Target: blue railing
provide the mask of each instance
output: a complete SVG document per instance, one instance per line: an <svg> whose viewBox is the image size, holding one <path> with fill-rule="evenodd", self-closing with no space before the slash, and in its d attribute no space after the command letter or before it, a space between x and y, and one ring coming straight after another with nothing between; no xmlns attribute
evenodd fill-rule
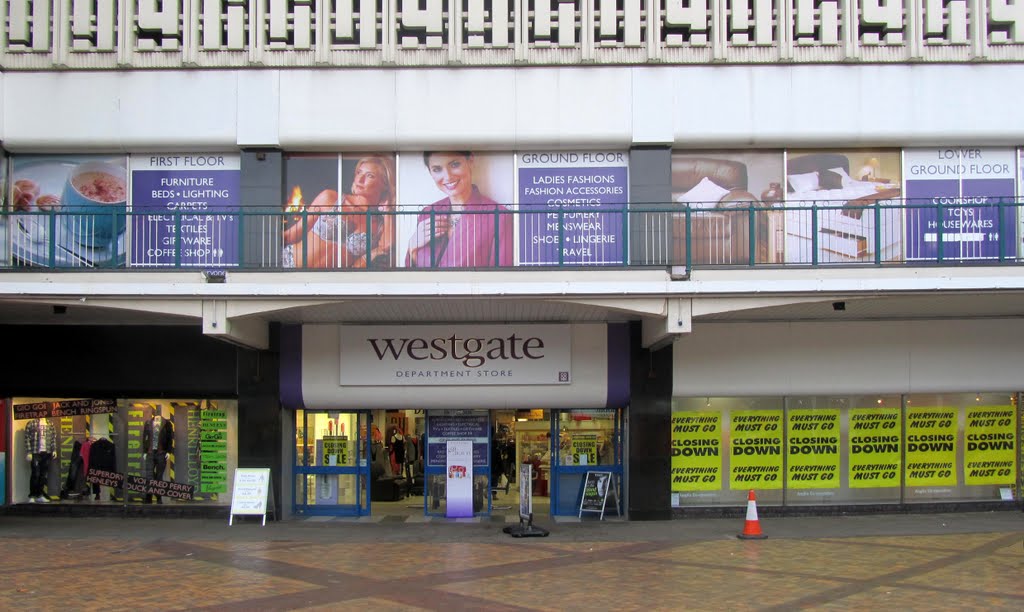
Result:
<svg viewBox="0 0 1024 612"><path fill-rule="evenodd" d="M789 202L775 206L749 202L682 206L678 204L600 205L594 208L521 206L517 209L467 210L456 216L447 211L286 212L256 208L211 212L132 213L120 210L88 215L60 210L0 213L0 265L6 269L199 268L362 270L466 268L483 269L566 267L755 267L970 263L1018 263L1022 258L1021 200L988 198L939 198L924 200L884 200L868 203L824 201Z"/></svg>

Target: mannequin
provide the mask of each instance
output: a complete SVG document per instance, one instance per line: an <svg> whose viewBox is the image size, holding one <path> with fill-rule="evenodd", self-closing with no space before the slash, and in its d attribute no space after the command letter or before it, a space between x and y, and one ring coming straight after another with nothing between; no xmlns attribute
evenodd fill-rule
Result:
<svg viewBox="0 0 1024 612"><path fill-rule="evenodd" d="M401 428L396 428L392 436L390 441L392 452L392 471L397 476L404 476L405 461L406 453L406 444L404 435Z"/></svg>
<svg viewBox="0 0 1024 612"><path fill-rule="evenodd" d="M56 430L47 419L32 419L26 426L24 431L27 459L30 463L31 471L29 486L29 503L49 503L49 498L43 493L48 481L51 461L55 455L56 447Z"/></svg>
<svg viewBox="0 0 1024 612"><path fill-rule="evenodd" d="M148 473L149 477L155 480L162 480L167 464L167 454L173 452L174 438L174 429L171 421L164 419L154 407L151 412L151 418L144 424L143 435L143 458L149 468ZM151 503L153 495L145 494L144 503ZM158 504L162 504L162 496L157 495L156 500Z"/></svg>

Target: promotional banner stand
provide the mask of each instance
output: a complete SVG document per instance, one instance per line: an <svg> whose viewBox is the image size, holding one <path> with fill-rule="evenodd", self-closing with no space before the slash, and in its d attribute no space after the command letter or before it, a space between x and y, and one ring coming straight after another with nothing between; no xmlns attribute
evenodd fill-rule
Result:
<svg viewBox="0 0 1024 612"><path fill-rule="evenodd" d="M503 532L514 537L545 537L549 535L549 530L533 525L532 500L532 464L522 464L519 471L520 507L519 513L520 517L518 526L508 526L503 528Z"/></svg>
<svg viewBox="0 0 1024 612"><path fill-rule="evenodd" d="M235 473L229 517L229 526L233 525L233 518L237 515L253 515L262 516L262 526L265 526L267 514L273 514L276 520L278 518L274 500L272 495L271 474L270 468L237 468Z"/></svg>

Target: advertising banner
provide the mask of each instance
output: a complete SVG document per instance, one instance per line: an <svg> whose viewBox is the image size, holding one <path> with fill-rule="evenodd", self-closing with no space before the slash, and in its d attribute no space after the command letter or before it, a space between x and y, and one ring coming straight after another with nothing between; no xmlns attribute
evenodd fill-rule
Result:
<svg viewBox="0 0 1024 612"><path fill-rule="evenodd" d="M282 268L330 268L335 269L390 268L396 265L396 198L397 190L394 154L367 153L360 154L330 155L307 154L289 155L285 160L286 199L282 210L287 213L282 230Z"/></svg>
<svg viewBox="0 0 1024 612"><path fill-rule="evenodd" d="M786 487L796 489L839 488L840 441L839 410L827 409L795 409L788 412L787 427L787 472Z"/></svg>
<svg viewBox="0 0 1024 612"><path fill-rule="evenodd" d="M513 266L515 245L513 205L514 197L514 156L510 153L478 153L462 150L402 154L399 160L401 181L397 240L399 266L414 268L488 268Z"/></svg>
<svg viewBox="0 0 1024 612"><path fill-rule="evenodd" d="M731 442L729 487L733 490L762 489L779 489L783 487L782 479L783 447L782 410L741 410L730 412L730 438Z"/></svg>
<svg viewBox="0 0 1024 612"><path fill-rule="evenodd" d="M446 483L446 517L451 518L469 518L473 516L473 448L474 444L472 440L449 440L446 444L446 464L447 468Z"/></svg>
<svg viewBox="0 0 1024 612"><path fill-rule="evenodd" d="M146 414L153 409L152 405L140 402L131 403L128 410L126 444L127 448L126 459L126 471L128 475L142 476L144 469L143 433L145 424ZM134 501L142 500L141 497L135 497Z"/></svg>
<svg viewBox="0 0 1024 612"><path fill-rule="evenodd" d="M239 264L239 220L236 214L241 200L240 156L236 154L142 154L131 156L130 163L132 186L132 266L235 266Z"/></svg>
<svg viewBox="0 0 1024 612"><path fill-rule="evenodd" d="M351 326L341 325L340 330L340 386L507 385L536 385L567 384L571 383L571 327L567 325L469 325Z"/></svg>
<svg viewBox="0 0 1024 612"><path fill-rule="evenodd" d="M678 411L672 413L671 468L672 492L697 491L716 491L722 488L721 424L722 420L720 412Z"/></svg>
<svg viewBox="0 0 1024 612"><path fill-rule="evenodd" d="M600 264L622 265L626 262L624 232L626 225L626 206L629 200L628 185L628 155L623 152L538 152L520 154L518 176L520 221L519 242L519 265Z"/></svg>
<svg viewBox="0 0 1024 612"><path fill-rule="evenodd" d="M906 419L906 453L905 482L907 486L954 486L958 484L957 451L958 417L956 408L921 407L908 409Z"/></svg>
<svg viewBox="0 0 1024 612"><path fill-rule="evenodd" d="M903 254L903 214L897 199L902 197L900 151L895 149L867 149L869 150L788 151L786 165L786 261L808 263L814 261L836 263L898 260Z"/></svg>
<svg viewBox="0 0 1024 612"><path fill-rule="evenodd" d="M74 400L66 400L39 402L13 405L13 416L14 420L42 418L65 417L112 413L117 411L117 402L113 399L78 399Z"/></svg>
<svg viewBox="0 0 1024 612"><path fill-rule="evenodd" d="M964 451L964 472L966 485L1014 485L1017 481L1016 468L1017 438L1015 428L1016 421L1014 408L1010 406L980 406L967 409L965 433L966 447Z"/></svg>
<svg viewBox="0 0 1024 612"><path fill-rule="evenodd" d="M906 230L907 260L938 258L940 239L943 259L986 259L1016 256L1017 216L1013 200L1015 196L1016 154L1012 148L966 148L911 149L905 150L907 204L912 207L907 213Z"/></svg>
<svg viewBox="0 0 1024 612"><path fill-rule="evenodd" d="M568 463L572 465L589 466L598 464L597 453L597 434L574 433L571 438L570 447L571 457Z"/></svg>
<svg viewBox="0 0 1024 612"><path fill-rule="evenodd" d="M849 469L848 484L850 488L896 487L900 485L902 469L902 422L899 408L854 408L849 411Z"/></svg>
<svg viewBox="0 0 1024 612"><path fill-rule="evenodd" d="M468 440L472 442L472 463L481 468L488 466L489 415L482 411L467 411L463 414L458 411L432 411L427 420L427 464L432 467L441 467L446 465L447 442L451 440Z"/></svg>
<svg viewBox="0 0 1024 612"><path fill-rule="evenodd" d="M323 460L322 465L329 466L350 466L349 443L347 436L323 436Z"/></svg>
<svg viewBox="0 0 1024 612"><path fill-rule="evenodd" d="M127 196L127 176L124 156L77 155L73 156L30 156L13 157L11 175L12 187L10 228L11 254L15 265L67 267L117 266L123 264L125 249L125 235Z"/></svg>
<svg viewBox="0 0 1024 612"><path fill-rule="evenodd" d="M209 402L207 409L200 411L200 435L199 450L201 458L200 490L205 493L227 493L227 446L228 440L226 411L218 409L215 403Z"/></svg>
<svg viewBox="0 0 1024 612"><path fill-rule="evenodd" d="M784 213L781 209L786 194L783 151L766 152L732 151L699 152L677 151L672 153L671 196L674 212L668 220L672 247L671 254L675 262L684 262L688 253L691 263L714 264L780 263L784 260L785 237L783 230ZM650 233L662 225L654 215L644 227L644 233ZM633 248L645 238L634 231L630 236ZM645 215L634 215L631 223L643 222ZM751 207L757 210L751 223Z"/></svg>

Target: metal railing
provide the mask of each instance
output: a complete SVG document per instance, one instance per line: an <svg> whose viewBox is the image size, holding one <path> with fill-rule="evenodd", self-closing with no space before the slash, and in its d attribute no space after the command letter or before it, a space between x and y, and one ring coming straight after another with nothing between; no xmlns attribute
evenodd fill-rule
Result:
<svg viewBox="0 0 1024 612"><path fill-rule="evenodd" d="M1021 201L1014 198L974 198L894 199L869 202L803 201L774 205L735 201L726 205L670 204L596 205L592 208L525 205L463 211L459 216L436 210L283 213L278 209L245 208L208 212L133 213L119 208L98 215L61 211L0 213L0 267L9 270L32 268L76 269L131 268L230 268L264 270L361 270L471 268L477 269L621 267L755 267L980 263L1018 263L1022 257Z"/></svg>

